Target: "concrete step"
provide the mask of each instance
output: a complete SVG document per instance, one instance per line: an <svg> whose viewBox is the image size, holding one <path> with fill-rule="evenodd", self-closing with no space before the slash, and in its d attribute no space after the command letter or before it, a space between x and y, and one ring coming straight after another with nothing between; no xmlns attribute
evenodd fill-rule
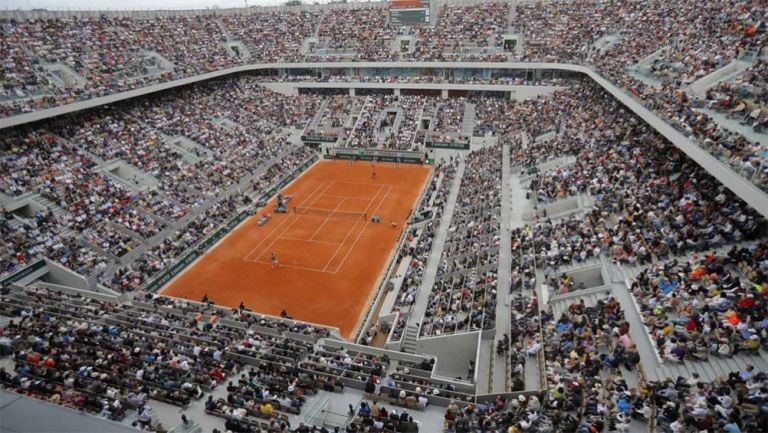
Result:
<svg viewBox="0 0 768 433"><path fill-rule="evenodd" d="M526 359L523 373L524 377L525 391L537 391L541 389L541 367L538 356L526 356Z"/></svg>
<svg viewBox="0 0 768 433"><path fill-rule="evenodd" d="M467 136L471 136L476 122L476 109L475 104L470 103L466 103L465 106L464 114L463 114L461 130L463 135Z"/></svg>
<svg viewBox="0 0 768 433"><path fill-rule="evenodd" d="M27 219L20 217L17 215L13 215L11 216L13 217L8 220L8 225L14 230L16 230L20 228L26 224L29 225L29 223Z"/></svg>
<svg viewBox="0 0 768 433"><path fill-rule="evenodd" d="M31 199L32 199L42 206L50 209L55 216L59 216L67 213L67 211L45 197L39 194L35 194Z"/></svg>
<svg viewBox="0 0 768 433"><path fill-rule="evenodd" d="M730 80L736 77L754 65L753 61L736 60L723 67L718 69L696 81L689 86L692 93L701 98L705 97L707 90L722 82Z"/></svg>
<svg viewBox="0 0 768 433"><path fill-rule="evenodd" d="M403 339L402 350L407 353L415 353L417 346L416 342L418 333L418 327L413 325L409 324L406 329Z"/></svg>

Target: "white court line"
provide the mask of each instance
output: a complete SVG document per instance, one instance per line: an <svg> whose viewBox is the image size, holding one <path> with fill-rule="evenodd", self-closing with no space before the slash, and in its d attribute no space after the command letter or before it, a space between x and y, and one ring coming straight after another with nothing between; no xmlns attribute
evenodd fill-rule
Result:
<svg viewBox="0 0 768 433"><path fill-rule="evenodd" d="M357 243L364 233L369 225L365 225L362 231L358 235L351 247L348 250L342 261L336 269L335 273L339 271L342 267L349 255L354 249ZM388 195L391 192L392 186L390 185L388 190L382 200L373 211L374 214L383 203L385 202ZM326 266L326 269L330 263L330 261Z"/></svg>
<svg viewBox="0 0 768 433"><path fill-rule="evenodd" d="M313 240L314 237L322 228L328 221L330 219L330 215L326 216L323 222L315 231L310 237L309 240ZM345 197L336 207L332 212L335 212L344 201L346 201Z"/></svg>
<svg viewBox="0 0 768 433"><path fill-rule="evenodd" d="M281 239L282 235L289 230L291 226L301 219L300 216L297 215L289 225L277 236L273 240L263 251L259 256L265 252L269 251L276 242ZM332 181L310 204L310 207L318 198L322 197L323 193L336 181ZM252 261L251 259L247 261ZM257 258L258 260L258 255Z"/></svg>
<svg viewBox="0 0 768 433"><path fill-rule="evenodd" d="M245 261L250 261L249 258L259 247L263 243L273 235L278 230L286 223L291 220L290 216L282 221L275 227L269 232L268 236L264 237L243 259ZM314 195L320 187L329 181L325 180L318 185L310 194L310 195L302 199L302 203Z"/></svg>
<svg viewBox="0 0 768 433"><path fill-rule="evenodd" d="M282 239L300 241L317 243L324 244L334 245L338 246L339 244L335 242L326 241L312 240L299 238L282 236L280 238Z"/></svg>
<svg viewBox="0 0 768 433"><path fill-rule="evenodd" d="M285 219L279 224L270 231L267 237L263 238L243 259L245 261L250 261L248 258L252 255L255 250L259 248L259 246L275 233L283 225L291 219L289 214L289 217ZM308 196L302 199L302 203L313 196L317 191L321 187L329 180L325 180L318 185ZM333 181L330 182L333 183Z"/></svg>
<svg viewBox="0 0 768 433"><path fill-rule="evenodd" d="M328 189L329 188L337 181L333 180L332 180L330 184L316 197L313 200L308 206L304 206L306 207L310 207L311 208L314 203L321 197L324 196Z"/></svg>
<svg viewBox="0 0 768 433"><path fill-rule="evenodd" d="M346 181L340 181L337 183L344 184L342 183L355 184L371 186L387 186L387 184L381 184L369 182L364 182Z"/></svg>
<svg viewBox="0 0 768 433"><path fill-rule="evenodd" d="M256 260L245 260L252 262L258 260L259 257L266 252L268 252L275 243L282 238L282 234L288 231L296 222L300 220L298 216L292 219L291 223L282 230L265 249L263 249L261 253L256 256Z"/></svg>
<svg viewBox="0 0 768 433"><path fill-rule="evenodd" d="M354 199L367 200L371 200L371 196L367 196L363 197L364 196L348 195L328 194L324 194L325 197L340 198Z"/></svg>
<svg viewBox="0 0 768 433"><path fill-rule="evenodd" d="M322 273L330 274L334 274L337 272L326 271L314 268L304 267L305 266L289 265L280 263L278 268L291 268L298 269L315 272ZM267 264L271 265L273 263L261 260L256 260L252 262L255 263Z"/></svg>
<svg viewBox="0 0 768 433"><path fill-rule="evenodd" d="M331 257L325 267L324 270L327 268L338 253L339 249L349 237L355 230L359 222L359 221L353 225L351 230L347 234L342 242ZM374 196L374 200L364 209L364 214L368 215L368 208L375 202L375 198L381 190L384 185L382 184L379 189ZM381 204L381 203L374 209L374 213ZM391 185L389 185L389 189L387 193L391 190ZM367 224L367 221L364 221L364 224ZM386 198L386 193L385 196Z"/></svg>

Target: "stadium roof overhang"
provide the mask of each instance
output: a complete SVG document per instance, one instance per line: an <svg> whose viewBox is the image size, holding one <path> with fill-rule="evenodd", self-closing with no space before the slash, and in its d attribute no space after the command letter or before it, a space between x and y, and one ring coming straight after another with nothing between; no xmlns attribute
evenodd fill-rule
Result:
<svg viewBox="0 0 768 433"><path fill-rule="evenodd" d="M567 71L583 74L591 79L646 122L677 147L765 217L768 218L768 194L696 144L692 138L686 136L647 108L635 97L606 79L590 67L575 64L532 62L314 62L310 63L274 63L245 65L180 79L64 105L0 119L0 129L8 128L59 116L195 83L239 73L262 70L301 69L358 69L365 68L414 69L514 69L535 70L539 69Z"/></svg>

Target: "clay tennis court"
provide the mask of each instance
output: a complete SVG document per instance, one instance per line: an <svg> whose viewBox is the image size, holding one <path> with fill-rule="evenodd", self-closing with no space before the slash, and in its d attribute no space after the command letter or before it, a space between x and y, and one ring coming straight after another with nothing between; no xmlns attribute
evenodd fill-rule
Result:
<svg viewBox="0 0 768 433"><path fill-rule="evenodd" d="M423 189L431 169L422 165L376 163L374 179L372 162L318 161L280 193L290 197L288 214L273 213L275 198L257 215L251 216L161 291L163 295L199 300L206 294L217 304L236 307L243 301L248 309L277 316L284 308L293 318L338 327L344 337L353 336L396 245L408 217ZM258 215L266 212L273 216L265 225L258 226ZM277 254L279 269L271 264L271 253ZM369 222L373 215L381 216L381 224Z"/></svg>

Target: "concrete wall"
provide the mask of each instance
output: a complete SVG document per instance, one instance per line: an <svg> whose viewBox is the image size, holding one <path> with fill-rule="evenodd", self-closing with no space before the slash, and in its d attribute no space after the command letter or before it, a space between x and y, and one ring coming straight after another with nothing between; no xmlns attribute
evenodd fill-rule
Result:
<svg viewBox="0 0 768 433"><path fill-rule="evenodd" d="M597 265L574 269L564 273L573 279L575 285L577 286L581 283L584 283L586 289L607 285L607 282L604 274L603 265Z"/></svg>
<svg viewBox="0 0 768 433"><path fill-rule="evenodd" d="M43 276L42 280L49 283L86 290L90 287L86 278L50 260L46 260L48 267L48 273Z"/></svg>
<svg viewBox="0 0 768 433"><path fill-rule="evenodd" d="M266 83L265 87L277 92L290 95L294 95L299 92L287 90L287 88L322 89L330 88L335 89L395 89L440 90L445 92L450 90L471 91L491 91L512 92L512 98L520 101L535 98L539 96L552 93L566 87L562 86L537 86L515 85L469 84L437 83L388 83L354 82L345 83L339 82L293 82L289 83Z"/></svg>
<svg viewBox="0 0 768 433"><path fill-rule="evenodd" d="M553 202L540 204L538 205L537 214L543 216L546 211L547 218L556 218L566 216L579 211L582 209L581 200L579 196L574 196L557 200Z"/></svg>
<svg viewBox="0 0 768 433"><path fill-rule="evenodd" d="M42 400L3 390L0 390L0 432L46 432L69 433L135 433L137 430L127 425L105 419L101 417L93 416Z"/></svg>
<svg viewBox="0 0 768 433"><path fill-rule="evenodd" d="M480 332L473 332L469 333L462 333L445 336L417 339L417 353L427 353L437 358L434 374L448 378L454 378L458 377L467 378L468 373L469 361L476 361L477 352L480 342Z"/></svg>

